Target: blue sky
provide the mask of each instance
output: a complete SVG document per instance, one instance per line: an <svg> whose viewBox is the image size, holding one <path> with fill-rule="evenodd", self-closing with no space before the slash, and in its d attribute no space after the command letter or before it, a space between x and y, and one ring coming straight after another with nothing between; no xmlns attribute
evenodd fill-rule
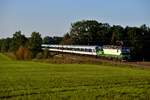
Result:
<svg viewBox="0 0 150 100"><path fill-rule="evenodd" d="M111 25L117 25L128 26L126 25L133 26L139 26L143 24L148 24L146 25L150 26L150 0L0 0L0 38L3 37L11 37L14 32L15 34L15 31L21 30L24 35L29 36L33 31L37 31L41 33L43 37L47 35L54 36L54 35L59 36L61 36L68 32L70 28L70 24L77 21L85 19L92 19L96 20L100 22L106 22L110 24Z"/></svg>

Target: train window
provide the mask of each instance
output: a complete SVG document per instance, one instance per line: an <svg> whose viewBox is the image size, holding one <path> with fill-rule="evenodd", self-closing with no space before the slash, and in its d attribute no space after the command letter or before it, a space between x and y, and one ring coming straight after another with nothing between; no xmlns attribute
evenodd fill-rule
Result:
<svg viewBox="0 0 150 100"><path fill-rule="evenodd" d="M89 49L89 52L92 52L92 49Z"/></svg>
<svg viewBox="0 0 150 100"><path fill-rule="evenodd" d="M79 47L79 51L82 51L81 47L80 49Z"/></svg>
<svg viewBox="0 0 150 100"><path fill-rule="evenodd" d="M85 49L85 52L89 52L89 49Z"/></svg>
<svg viewBox="0 0 150 100"><path fill-rule="evenodd" d="M77 51L77 48L75 48L75 51Z"/></svg>
<svg viewBox="0 0 150 100"><path fill-rule="evenodd" d="M88 52L88 49L85 49L85 52Z"/></svg>
<svg viewBox="0 0 150 100"><path fill-rule="evenodd" d="M69 49L74 51L74 49L72 48Z"/></svg>
<svg viewBox="0 0 150 100"><path fill-rule="evenodd" d="M81 48L81 51L85 51L85 49Z"/></svg>
<svg viewBox="0 0 150 100"><path fill-rule="evenodd" d="M92 52L92 49L85 49L85 52Z"/></svg>
<svg viewBox="0 0 150 100"><path fill-rule="evenodd" d="M80 49L78 48L76 48L76 51L80 51Z"/></svg>
<svg viewBox="0 0 150 100"><path fill-rule="evenodd" d="M76 51L75 48L72 48L73 51Z"/></svg>

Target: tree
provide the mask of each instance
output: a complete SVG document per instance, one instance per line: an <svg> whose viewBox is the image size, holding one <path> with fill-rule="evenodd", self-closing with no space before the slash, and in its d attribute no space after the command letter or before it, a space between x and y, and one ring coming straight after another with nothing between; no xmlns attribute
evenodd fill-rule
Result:
<svg viewBox="0 0 150 100"><path fill-rule="evenodd" d="M145 60L150 60L150 51L149 53L150 49L150 45L149 47L150 41L150 28L148 27L144 24L145 25L141 25L140 29L142 34L141 38L139 39L141 39L140 43L142 44L142 52L143 50L142 54Z"/></svg>
<svg viewBox="0 0 150 100"><path fill-rule="evenodd" d="M0 39L0 50L1 52L2 44L4 39Z"/></svg>
<svg viewBox="0 0 150 100"><path fill-rule="evenodd" d="M5 38L7 39L2 39L0 45L1 45L0 50L3 52L8 52L10 49L11 38Z"/></svg>
<svg viewBox="0 0 150 100"><path fill-rule="evenodd" d="M121 43L124 39L123 35L124 37L124 31L123 27L122 27L118 25L113 25L115 26L111 27L111 31L110 29L112 35L111 40L111 44L116 45L118 44L116 43L120 41Z"/></svg>
<svg viewBox="0 0 150 100"><path fill-rule="evenodd" d="M29 48L31 51L33 55L33 57L35 57L37 53L41 51L41 47L42 41L41 34L40 36L39 32L34 32L31 34L31 38L29 40Z"/></svg>
<svg viewBox="0 0 150 100"><path fill-rule="evenodd" d="M71 45L72 43L71 37L70 37L69 33L66 33L63 37L63 38L60 44Z"/></svg>
<svg viewBox="0 0 150 100"><path fill-rule="evenodd" d="M135 59L142 59L143 58L142 54L143 50L142 51L143 45L143 41L142 43L143 37L142 32L140 28L136 27L126 27L125 29L127 36L126 40L127 39L126 45L132 48L131 51L131 52L132 57L135 57Z"/></svg>
<svg viewBox="0 0 150 100"><path fill-rule="evenodd" d="M60 44L63 38L62 37L54 36L53 39L53 44Z"/></svg>
<svg viewBox="0 0 150 100"><path fill-rule="evenodd" d="M73 44L88 45L90 45L94 43L92 42L98 43L96 42L101 42L101 40L99 39L102 35L99 30L100 30L100 25L97 21L93 20L82 20L84 21L79 21L72 24L71 25L70 37L73 39L71 39L73 43Z"/></svg>
<svg viewBox="0 0 150 100"><path fill-rule="evenodd" d="M97 38L95 38L97 43L98 42L100 41L102 46L103 45L107 45L110 44L111 36L110 30L111 28L109 24L107 23L100 23L99 26L98 31L98 35L97 33L95 37Z"/></svg>
<svg viewBox="0 0 150 100"><path fill-rule="evenodd" d="M11 44L11 51L15 51L21 46L25 46L27 39L24 35L21 34L21 31L17 31L17 33L16 31L14 35L13 33L13 36Z"/></svg>
<svg viewBox="0 0 150 100"><path fill-rule="evenodd" d="M43 44L53 44L54 43L54 39L52 37L48 36L47 36L43 38Z"/></svg>

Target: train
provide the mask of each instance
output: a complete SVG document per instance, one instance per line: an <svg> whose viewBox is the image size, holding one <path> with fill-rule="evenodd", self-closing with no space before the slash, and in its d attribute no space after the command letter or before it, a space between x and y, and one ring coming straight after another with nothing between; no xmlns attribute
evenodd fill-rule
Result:
<svg viewBox="0 0 150 100"><path fill-rule="evenodd" d="M106 58L112 59L125 60L125 61L130 60L130 48L126 47L118 46L110 45L96 46L80 45L55 45L47 44L43 44L41 45L43 50L46 49L50 50L48 51L59 52L67 53L76 54L87 55Z"/></svg>

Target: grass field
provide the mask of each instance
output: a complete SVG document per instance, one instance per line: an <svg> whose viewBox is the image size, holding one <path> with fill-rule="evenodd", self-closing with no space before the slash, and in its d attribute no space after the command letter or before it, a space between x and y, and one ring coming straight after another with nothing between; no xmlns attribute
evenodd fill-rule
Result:
<svg viewBox="0 0 150 100"><path fill-rule="evenodd" d="M104 100L102 99L109 100L146 100L150 99L150 70L148 69L131 68L122 66L118 67L114 66L82 64L54 64L42 63L27 61L14 61L10 59L2 54L0 54L0 100L46 100L100 100Z"/></svg>

